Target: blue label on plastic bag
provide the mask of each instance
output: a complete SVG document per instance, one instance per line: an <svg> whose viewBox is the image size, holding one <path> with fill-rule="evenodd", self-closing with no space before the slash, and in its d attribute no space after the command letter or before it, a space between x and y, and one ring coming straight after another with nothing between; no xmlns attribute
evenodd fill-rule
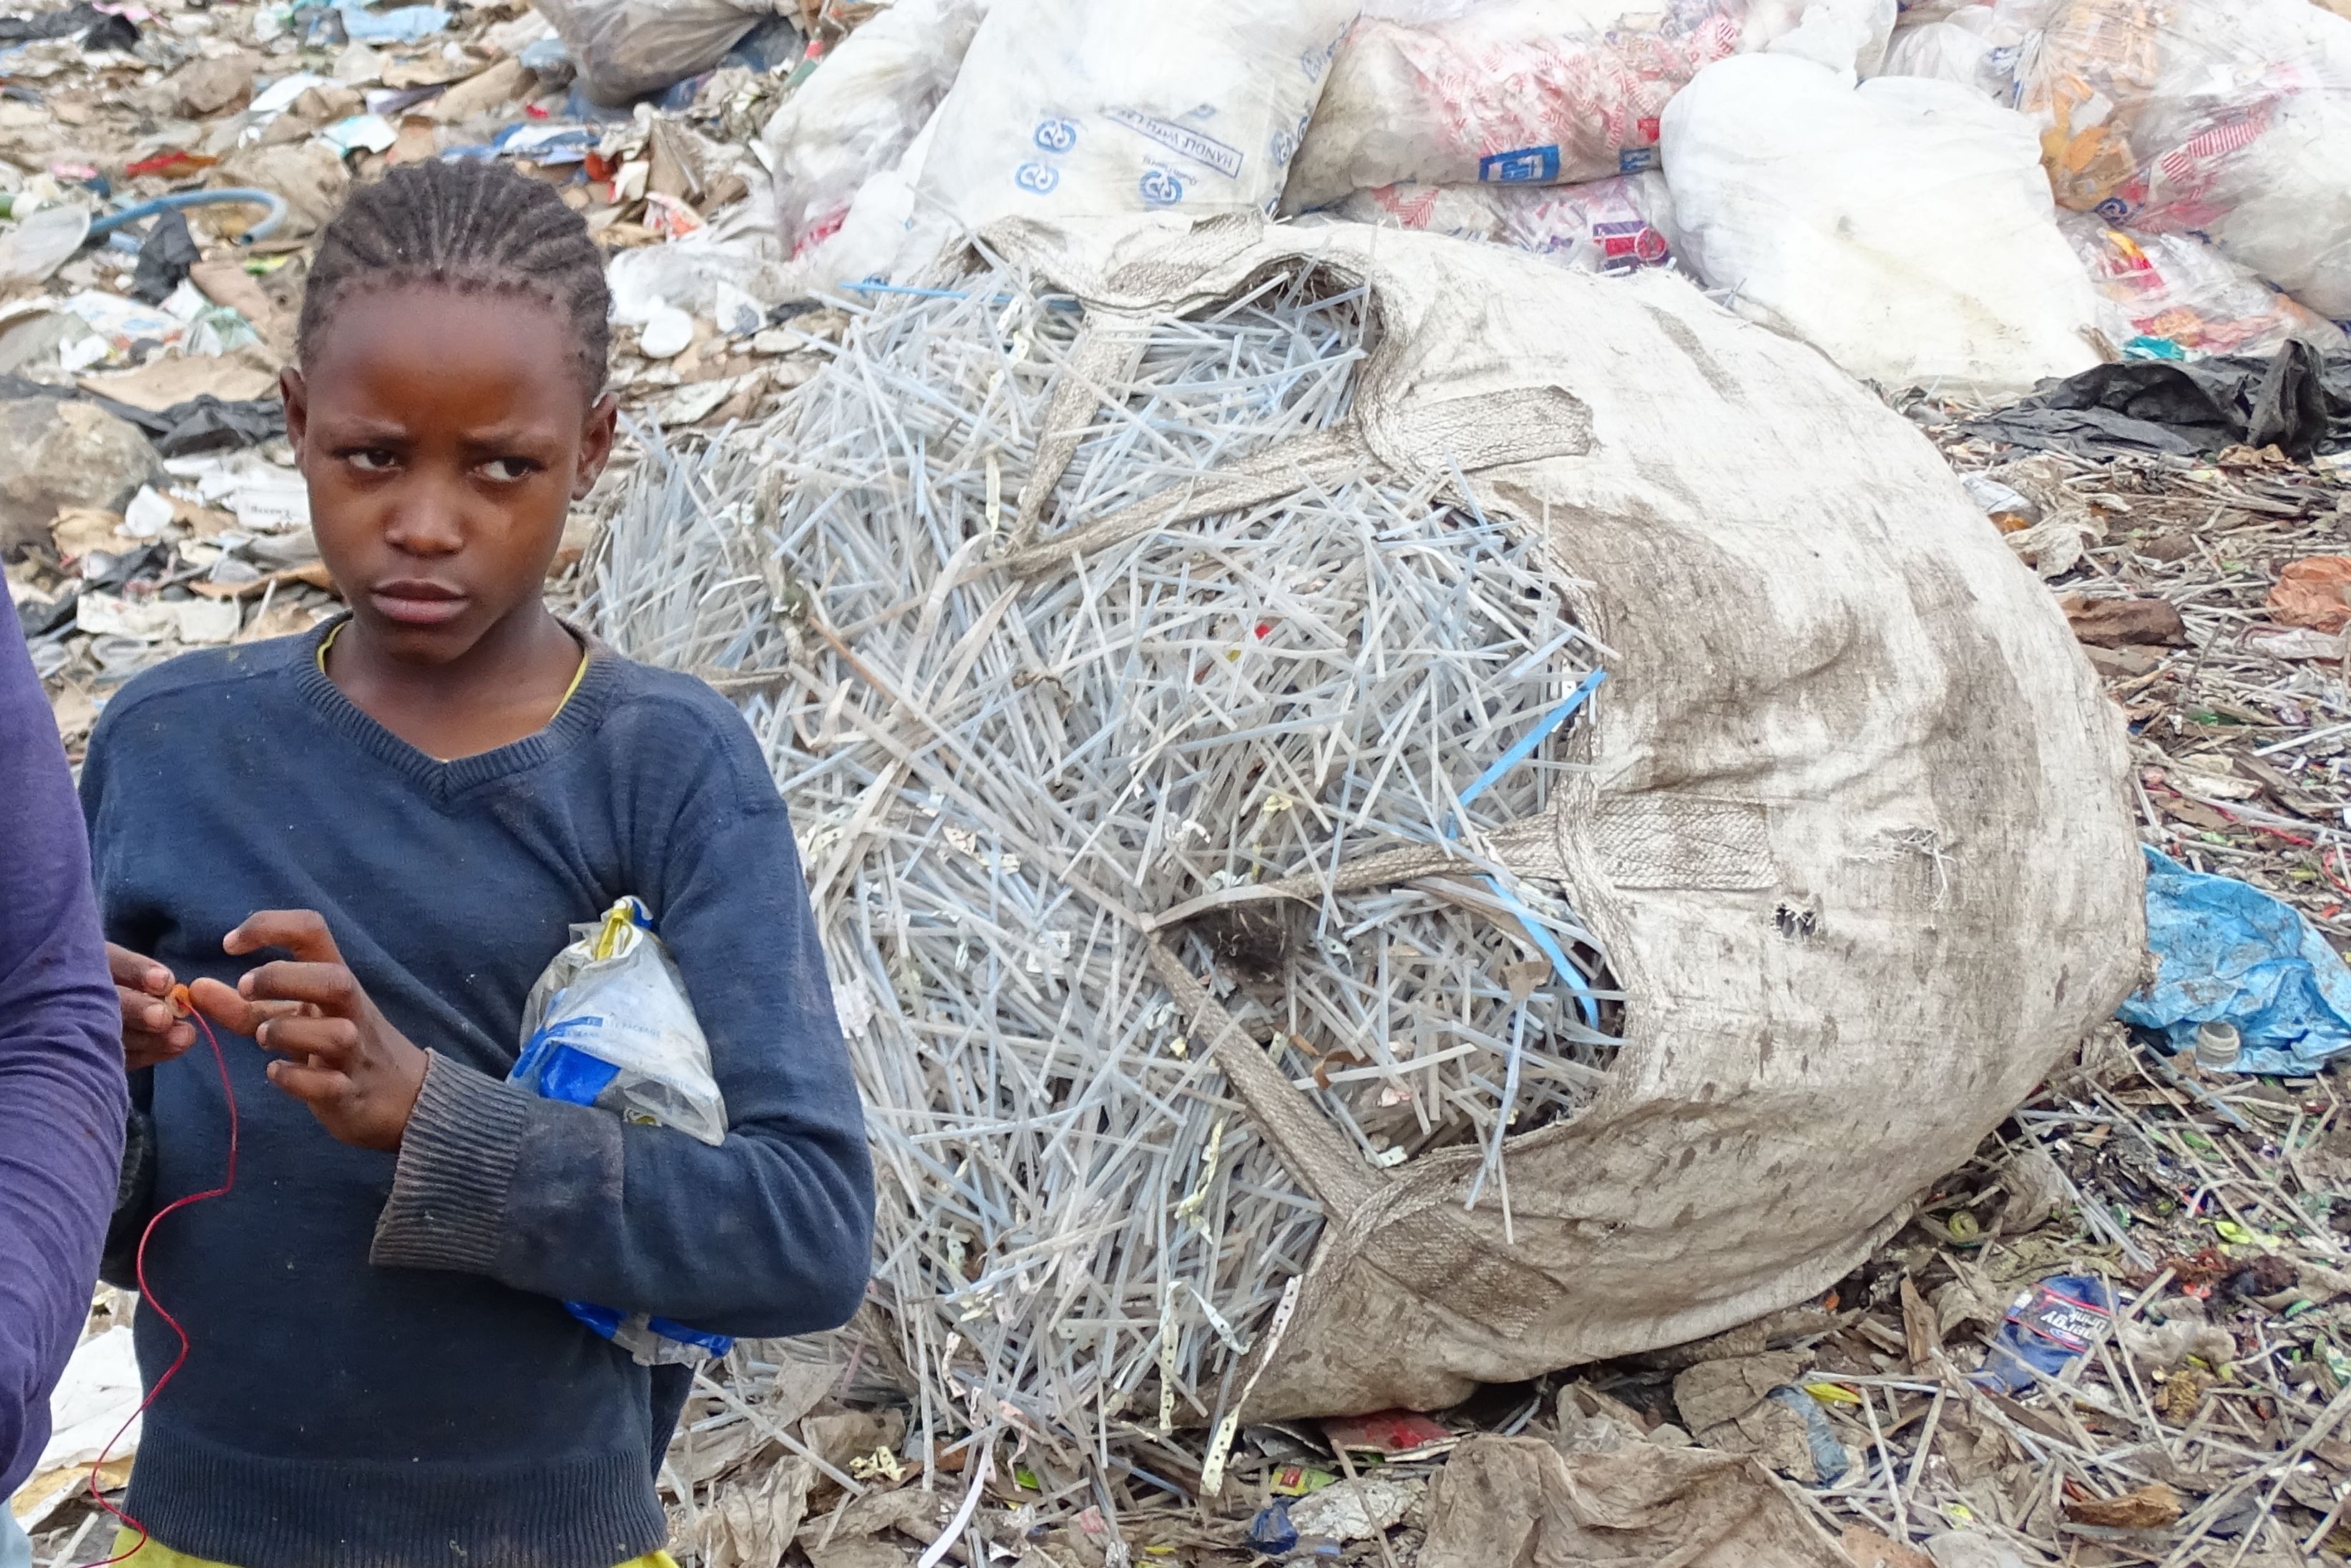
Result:
<svg viewBox="0 0 2351 1568"><path fill-rule="evenodd" d="M1631 174L1656 170L1661 167L1660 153L1656 146L1620 149L1619 166L1620 173Z"/></svg>
<svg viewBox="0 0 2351 1568"><path fill-rule="evenodd" d="M535 1034L509 1077L530 1085L542 1098L581 1105L592 1105L619 1075L619 1067L573 1047L565 1039L566 1033L599 1029L604 1021L601 1017L590 1015L569 1019Z"/></svg>
<svg viewBox="0 0 2351 1568"><path fill-rule="evenodd" d="M1155 168L1146 170L1138 181L1138 193L1146 204L1156 207L1173 205L1181 202L1186 191L1181 181L1169 171Z"/></svg>
<svg viewBox="0 0 2351 1568"><path fill-rule="evenodd" d="M1557 181L1560 170L1560 151L1555 143L1487 155L1479 160L1479 180L1482 183L1546 183Z"/></svg>

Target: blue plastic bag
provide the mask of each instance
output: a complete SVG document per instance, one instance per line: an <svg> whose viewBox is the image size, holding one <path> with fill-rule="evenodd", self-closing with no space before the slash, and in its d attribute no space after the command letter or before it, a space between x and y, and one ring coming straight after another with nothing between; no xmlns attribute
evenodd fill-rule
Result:
<svg viewBox="0 0 2351 1568"><path fill-rule="evenodd" d="M2192 1047L2199 1024L2218 1019L2236 1026L2243 1042L2238 1071L2304 1076L2351 1045L2351 969L2298 912L2258 889L2233 879L2192 872L2149 847L2146 850L2149 869L2146 897L2149 945L2159 964L2156 981L2126 1000L2116 1014L2122 1021L2158 1033L2174 1051Z"/></svg>

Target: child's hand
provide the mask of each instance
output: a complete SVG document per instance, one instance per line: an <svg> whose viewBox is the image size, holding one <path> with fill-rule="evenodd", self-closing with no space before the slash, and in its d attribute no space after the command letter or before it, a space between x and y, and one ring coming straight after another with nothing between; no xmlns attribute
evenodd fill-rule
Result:
<svg viewBox="0 0 2351 1568"><path fill-rule="evenodd" d="M139 1071L179 1057L194 1042L196 1033L192 1024L175 1019L168 998L175 979L170 970L159 962L110 942L107 950L110 974L116 987L120 1009L125 1061L128 1071Z"/></svg>
<svg viewBox="0 0 2351 1568"><path fill-rule="evenodd" d="M235 991L216 981L200 980L190 988L191 1001L208 1018L287 1058L269 1064L268 1077L278 1089L303 1102L335 1138L358 1147L397 1150L426 1072L428 1055L385 1021L343 961L322 916L311 910L257 912L225 938L224 949L233 956L277 946L295 954L295 960L269 962L244 975Z"/></svg>

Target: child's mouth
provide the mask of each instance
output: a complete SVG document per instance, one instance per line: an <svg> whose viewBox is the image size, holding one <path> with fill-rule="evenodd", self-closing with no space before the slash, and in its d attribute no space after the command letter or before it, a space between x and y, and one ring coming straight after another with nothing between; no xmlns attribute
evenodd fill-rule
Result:
<svg viewBox="0 0 2351 1568"><path fill-rule="evenodd" d="M370 591L372 603L386 619L402 624L423 626L444 624L465 612L467 597L456 589L428 581L404 580L382 584Z"/></svg>

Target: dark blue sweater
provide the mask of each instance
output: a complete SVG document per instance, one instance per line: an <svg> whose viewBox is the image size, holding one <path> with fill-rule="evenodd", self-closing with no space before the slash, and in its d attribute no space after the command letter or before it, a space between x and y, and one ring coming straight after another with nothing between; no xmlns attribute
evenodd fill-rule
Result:
<svg viewBox="0 0 2351 1568"><path fill-rule="evenodd" d="M5 587L0 591L0 1504L26 1479L47 1438L49 1394L87 1320L107 1210L114 1200L125 1097L118 1003L107 970L89 886L87 849L55 720L29 661Z"/></svg>
<svg viewBox="0 0 2351 1568"><path fill-rule="evenodd" d="M841 1324L860 1302L868 1269L872 1196L862 1117L784 806L740 716L702 684L596 651L580 687L547 730L496 751L442 764L360 713L318 669L319 633L180 658L133 680L108 706L90 745L82 784L107 935L190 977L233 978L260 960L225 958L221 937L256 909L316 908L385 1018L434 1056L398 1156L343 1146L264 1077L266 1055L246 1039L223 1036L244 1129L235 1192L165 1219L148 1254L150 1282L194 1342L185 1366L148 1416L128 1506L168 1546L242 1567L607 1568L662 1545L666 1531L653 1483L676 1398L559 1304L578 1298L737 1335L783 1336ZM630 893L652 907L707 1035L732 1129L719 1147L507 1086L527 992L569 933ZM203 1044L132 1086L156 1129L155 1206L219 1182L227 1127L214 1061ZM136 1324L142 1369L152 1383L177 1343L144 1307Z"/></svg>

